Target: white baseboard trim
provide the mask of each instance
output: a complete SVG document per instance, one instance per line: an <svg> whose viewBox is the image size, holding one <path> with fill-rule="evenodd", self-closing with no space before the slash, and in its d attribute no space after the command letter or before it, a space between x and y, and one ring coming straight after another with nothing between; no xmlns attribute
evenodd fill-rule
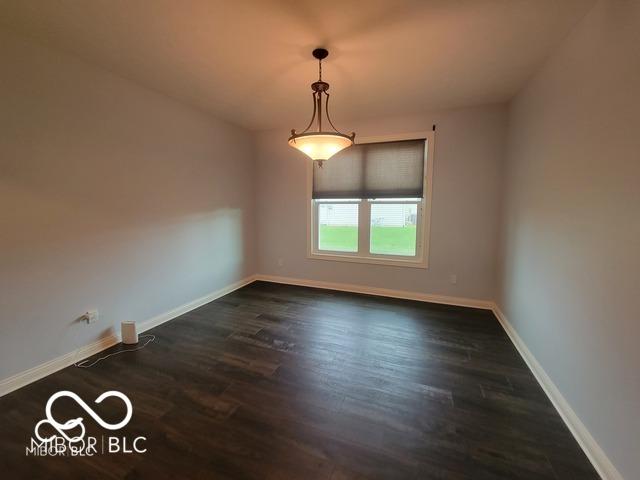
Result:
<svg viewBox="0 0 640 480"><path fill-rule="evenodd" d="M477 308L492 310L495 303L491 301L465 298L405 291L366 286L362 285L338 283L305 279L259 274L255 276L256 280L293 285L342 291L372 295L420 301L443 304Z"/></svg>
<svg viewBox="0 0 640 480"><path fill-rule="evenodd" d="M492 310L505 331L527 365L580 446L600 476L605 480L625 480L595 440L564 397L505 316L498 306L494 303Z"/></svg>
<svg viewBox="0 0 640 480"><path fill-rule="evenodd" d="M119 333L114 333L82 347L0 381L0 397L71 365L76 362L89 357L114 345L121 341ZM137 328L140 333L164 323L240 288L254 281L256 276L252 275L230 285L147 320L138 323Z"/></svg>
<svg viewBox="0 0 640 480"><path fill-rule="evenodd" d="M247 285L255 281L255 274L220 289L174 309L137 324L137 329L139 333L144 332L188 312Z"/></svg>
<svg viewBox="0 0 640 480"><path fill-rule="evenodd" d="M0 381L0 397L62 369L82 359L87 358L118 343L120 339L117 335L111 334L79 348L36 366Z"/></svg>

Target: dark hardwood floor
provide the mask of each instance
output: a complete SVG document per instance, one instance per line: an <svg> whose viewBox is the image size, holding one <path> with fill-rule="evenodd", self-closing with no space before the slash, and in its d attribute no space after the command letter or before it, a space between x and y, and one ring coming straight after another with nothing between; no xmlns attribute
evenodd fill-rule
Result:
<svg viewBox="0 0 640 480"><path fill-rule="evenodd" d="M13 479L116 479L384 479L594 479L599 478L490 311L256 282L150 331L158 338L143 350L111 357L88 369L69 367L0 399L1 457L2 478ZM37 422L44 418L47 399L58 390L72 390L106 419L122 419L123 405L118 399L108 399L98 406L92 402L106 390L120 390L133 401L133 418L123 430L106 433L129 437L146 436L146 454L99 454L89 457L37 457L24 455ZM56 405L58 418L84 417L88 434L106 434L75 402L60 400Z"/></svg>

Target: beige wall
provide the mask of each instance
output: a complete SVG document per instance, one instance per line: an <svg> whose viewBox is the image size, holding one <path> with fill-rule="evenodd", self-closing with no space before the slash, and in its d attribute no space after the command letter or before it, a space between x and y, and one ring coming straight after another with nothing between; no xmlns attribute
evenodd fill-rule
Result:
<svg viewBox="0 0 640 480"><path fill-rule="evenodd" d="M308 259L306 239L306 170L309 159L286 144L287 128L259 133L257 141L258 161L258 231L259 273L279 276L362 285L374 287L488 300L494 298L496 249L502 160L506 122L506 108L500 104L481 107L438 112L366 122L341 122L356 131L360 137L431 130L433 123L437 124L434 161L432 217L430 243L430 265L428 270L412 268L350 263ZM457 274L457 285L448 282L451 273ZM283 266L278 267L278 258L283 260Z"/></svg>
<svg viewBox="0 0 640 480"><path fill-rule="evenodd" d="M640 347L640 15L640 2L608 1L598 3L511 105L507 163L505 213L499 304L504 313L594 437L627 480L640 478Z"/></svg>
<svg viewBox="0 0 640 480"><path fill-rule="evenodd" d="M2 61L0 91L0 380L98 339L125 318L141 322L234 282L255 271L253 248L252 140L251 135L104 71L8 34L0 34L0 57ZM73 321L88 308L99 308L100 322L88 326Z"/></svg>

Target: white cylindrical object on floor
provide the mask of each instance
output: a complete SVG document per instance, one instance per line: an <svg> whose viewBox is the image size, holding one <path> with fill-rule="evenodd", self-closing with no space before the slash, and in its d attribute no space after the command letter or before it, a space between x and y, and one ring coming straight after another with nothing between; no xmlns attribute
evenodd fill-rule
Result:
<svg viewBox="0 0 640 480"><path fill-rule="evenodd" d="M122 342L125 344L138 344L138 335L135 322L133 321L125 321L121 323L121 330Z"/></svg>

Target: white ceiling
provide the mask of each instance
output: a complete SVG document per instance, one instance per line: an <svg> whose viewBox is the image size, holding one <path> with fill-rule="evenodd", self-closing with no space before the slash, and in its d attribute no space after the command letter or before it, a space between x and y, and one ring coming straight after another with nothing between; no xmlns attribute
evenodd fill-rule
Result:
<svg viewBox="0 0 640 480"><path fill-rule="evenodd" d="M0 23L133 80L252 130L277 127L304 128L311 113L310 83L317 78L317 65L310 52L315 46L326 46L331 54L324 63L323 78L331 84L332 117L337 126L349 129L344 120L505 101L517 91L593 3L593 0L233 0L0 0Z"/></svg>

